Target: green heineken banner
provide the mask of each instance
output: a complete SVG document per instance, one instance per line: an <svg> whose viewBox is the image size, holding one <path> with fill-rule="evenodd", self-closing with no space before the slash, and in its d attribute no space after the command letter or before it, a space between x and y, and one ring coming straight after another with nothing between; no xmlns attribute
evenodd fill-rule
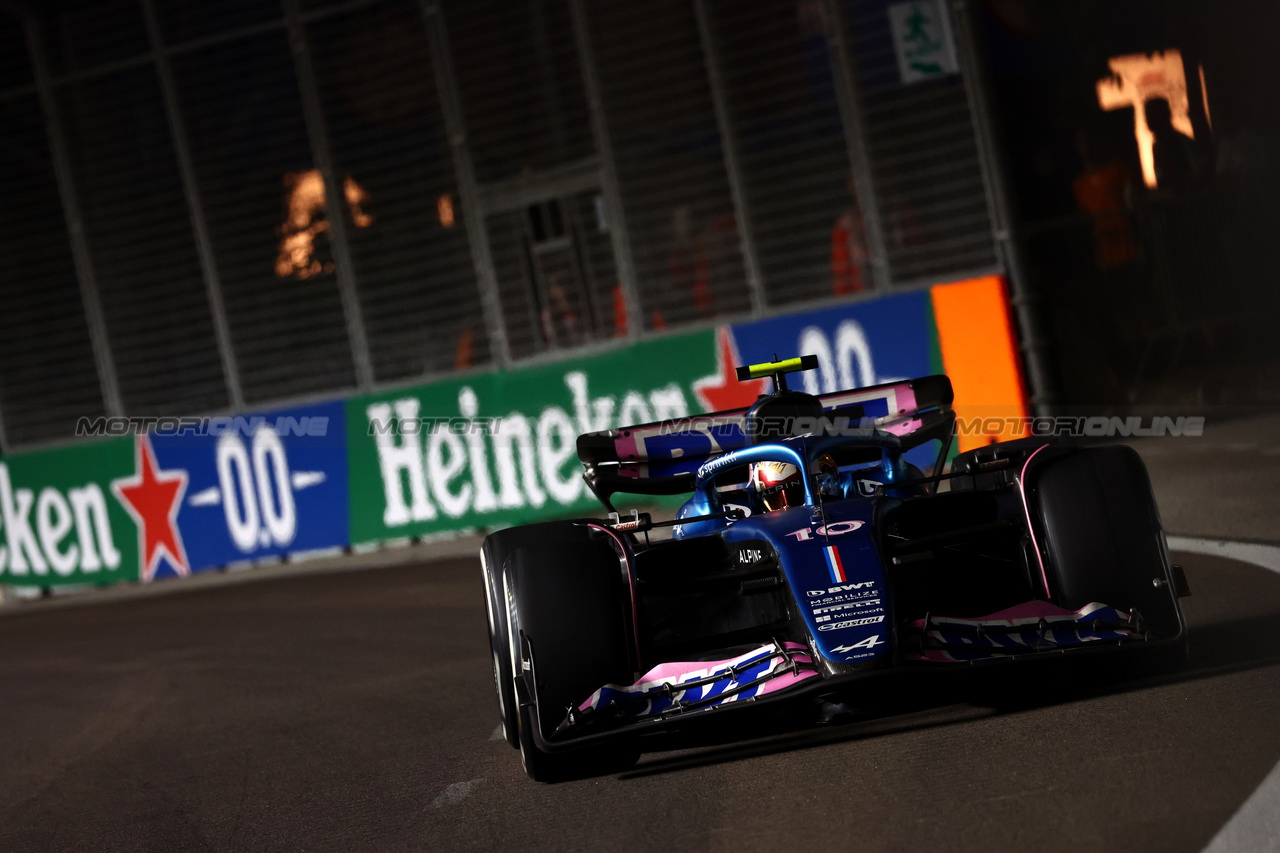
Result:
<svg viewBox="0 0 1280 853"><path fill-rule="evenodd" d="M719 363L714 330L649 341L596 356L537 367L447 381L405 391L350 399L347 408L351 539L353 543L517 523L570 512L599 512L599 505L585 487L576 455L576 437L581 433L704 411L703 398L723 385L738 384Z"/></svg>
<svg viewBox="0 0 1280 853"><path fill-rule="evenodd" d="M128 494L135 472L135 442L129 437L87 445L9 457L0 464L0 580L13 584L43 586L66 584L106 584L139 578L139 529L120 497L122 488Z"/></svg>

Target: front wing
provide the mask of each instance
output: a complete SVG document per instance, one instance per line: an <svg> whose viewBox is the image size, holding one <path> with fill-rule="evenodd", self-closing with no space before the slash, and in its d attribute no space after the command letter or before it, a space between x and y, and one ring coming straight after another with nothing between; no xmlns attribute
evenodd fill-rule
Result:
<svg viewBox="0 0 1280 853"><path fill-rule="evenodd" d="M776 640L726 660L667 662L652 668L632 685L605 684L572 710L558 726L552 741L563 741L566 746L589 733L589 741L640 723L662 723L700 715L705 711L755 704L762 700L835 688L836 684L919 664L972 664L1039 656L1085 646L1111 646L1146 639L1140 616L1095 601L1075 611L1037 600L987 615L975 617L930 616L907 625L900 640L900 667L883 667L867 672L825 675L806 644Z"/></svg>

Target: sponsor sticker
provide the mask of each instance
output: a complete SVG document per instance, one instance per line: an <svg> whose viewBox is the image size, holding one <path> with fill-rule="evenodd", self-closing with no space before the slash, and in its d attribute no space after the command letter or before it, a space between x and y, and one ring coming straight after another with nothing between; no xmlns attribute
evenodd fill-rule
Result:
<svg viewBox="0 0 1280 853"><path fill-rule="evenodd" d="M836 585L825 590L808 590L806 594L810 597L816 597L828 595L833 595L858 590L874 587L875 581L865 581L853 583Z"/></svg>
<svg viewBox="0 0 1280 853"><path fill-rule="evenodd" d="M877 598L868 598L863 600L814 608L812 612L817 616L821 614L828 614L817 621L829 621L832 617L830 614L840 611L866 607L882 604L881 599Z"/></svg>
<svg viewBox="0 0 1280 853"><path fill-rule="evenodd" d="M827 631L880 623L884 621L884 615L879 615L844 621L832 624L819 626L819 631Z"/></svg>

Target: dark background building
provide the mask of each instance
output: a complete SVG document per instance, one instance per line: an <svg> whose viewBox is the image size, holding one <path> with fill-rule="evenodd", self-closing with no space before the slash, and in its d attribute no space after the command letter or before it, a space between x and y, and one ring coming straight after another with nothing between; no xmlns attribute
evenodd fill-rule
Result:
<svg viewBox="0 0 1280 853"><path fill-rule="evenodd" d="M1280 55L1271 47L1280 31L1280 5L1241 0L1220 3L1083 0L993 0L975 5L1002 123L1003 161L1010 173L1028 288L1039 294L1063 401L1089 404L1182 402L1211 405L1253 405L1280 402L1280 361L1273 332L1280 311L1275 252L1280 232L1280 92L1269 82L1280 78ZM1181 55L1194 140L1175 130L1155 158L1162 175L1156 188L1143 185L1133 109L1101 110L1095 84L1113 74L1110 59L1176 50ZM1118 162L1133 180L1123 210L1129 249L1100 258L1096 218L1082 208L1076 185L1088 170L1087 153L1101 166Z"/></svg>

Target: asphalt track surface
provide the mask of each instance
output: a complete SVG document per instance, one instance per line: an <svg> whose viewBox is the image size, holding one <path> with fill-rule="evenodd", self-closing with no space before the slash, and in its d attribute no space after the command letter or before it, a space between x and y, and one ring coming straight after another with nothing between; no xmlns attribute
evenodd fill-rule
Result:
<svg viewBox="0 0 1280 853"><path fill-rule="evenodd" d="M524 777L516 751L492 737L496 721L478 561L471 559L265 580L79 607L35 608L0 619L0 850L129 850L668 849L1051 850L1200 851L1280 759L1280 574L1217 556L1180 555L1196 595L1184 601L1193 648L1187 669L1172 675L1131 679L1064 671L922 685L867 697L867 710L839 724L816 726L775 721L740 741L722 727L700 739L665 744L625 773L546 787ZM1203 536L1237 524L1250 539L1271 538L1280 454L1248 451L1254 500L1198 530L1185 528L1222 486L1183 452L1148 457L1170 530Z"/></svg>

